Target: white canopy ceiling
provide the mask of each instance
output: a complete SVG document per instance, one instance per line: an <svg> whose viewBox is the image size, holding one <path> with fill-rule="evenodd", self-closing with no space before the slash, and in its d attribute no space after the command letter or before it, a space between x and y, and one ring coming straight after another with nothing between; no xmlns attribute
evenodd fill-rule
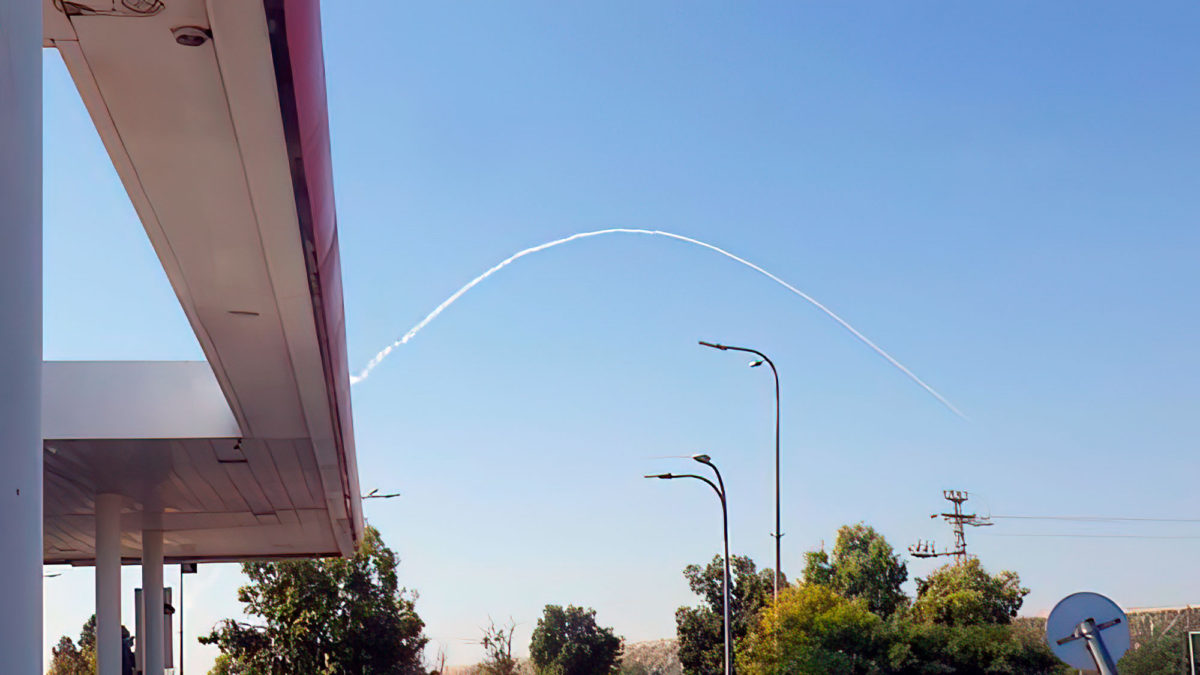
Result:
<svg viewBox="0 0 1200 675"><path fill-rule="evenodd" d="M362 530L341 316L338 265L319 261L311 225L311 138L299 145L293 83L311 74L293 70L295 18L312 10L310 0L45 0L46 46L58 48L206 356L207 364L46 365L46 562L88 562L94 555L91 520L96 493L114 491L126 496L127 544L134 555L138 528L161 517L168 558L193 560L350 553ZM177 39L181 26L207 38L195 46ZM317 160L328 164L328 136Z"/></svg>

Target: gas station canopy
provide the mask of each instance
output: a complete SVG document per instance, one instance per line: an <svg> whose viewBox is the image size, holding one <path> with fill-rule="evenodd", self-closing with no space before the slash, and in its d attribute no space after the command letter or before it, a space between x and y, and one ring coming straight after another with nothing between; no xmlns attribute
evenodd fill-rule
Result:
<svg viewBox="0 0 1200 675"><path fill-rule="evenodd" d="M121 557L131 563L141 556L141 530L162 530L167 561L231 560L349 554L362 534L362 518L352 428L338 242L334 204L318 0L43 0L44 46L58 48L208 362L51 362L43 367L44 509L44 563L92 564L96 556L95 498L104 493L121 495Z"/></svg>

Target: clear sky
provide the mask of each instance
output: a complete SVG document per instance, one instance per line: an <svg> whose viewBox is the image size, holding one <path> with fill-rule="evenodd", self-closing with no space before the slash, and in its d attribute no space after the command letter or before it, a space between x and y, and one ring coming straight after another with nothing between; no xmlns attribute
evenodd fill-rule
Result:
<svg viewBox="0 0 1200 675"><path fill-rule="evenodd" d="M653 457L708 451L727 476L733 550L771 564L773 400L769 371L746 369L746 358L697 347L697 338L757 347L777 361L783 384L784 570L798 574L803 552L832 541L838 525L865 520L902 550L919 538L951 543L947 525L930 519L945 487L972 491L969 507L995 514L1200 517L1196 451L1199 416L1200 92L1200 8L1194 3L1004 2L719 3L325 3L324 30L351 366L355 370L473 276L522 248L578 231L617 227L659 228L710 241L763 266L831 306L966 412L964 422L818 311L764 278L708 251L670 240L620 236L578 242L521 260L475 289L353 389L361 482L404 497L366 505L368 519L400 554L402 583L419 592L418 611L452 664L475 661L480 626L512 617L522 653L543 604L594 606L600 621L632 641L673 636L675 607L693 602L679 571L718 552L721 522L714 497L700 484L644 481L641 474L690 468L686 461ZM187 359L200 351L56 53L46 52L46 358ZM968 534L970 548L992 570L1015 569L1032 590L1024 610L1037 614L1076 589L1104 592L1126 607L1200 603L1200 539L1015 537L1027 533L1200 537L1200 525L999 521ZM190 641L236 611L237 567L209 566L187 581L188 673L204 673L214 654ZM70 570L46 583L46 645L77 630L92 609L91 570ZM933 569L928 561L910 561L913 576Z"/></svg>

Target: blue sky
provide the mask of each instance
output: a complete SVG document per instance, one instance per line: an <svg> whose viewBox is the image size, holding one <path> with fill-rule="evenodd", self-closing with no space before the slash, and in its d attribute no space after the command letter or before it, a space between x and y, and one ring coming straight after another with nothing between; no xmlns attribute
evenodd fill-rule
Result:
<svg viewBox="0 0 1200 675"><path fill-rule="evenodd" d="M1200 173L1198 7L1180 2L1142 6L1072 2L667 4L612 2L583 7L549 3L326 3L324 29L351 366L355 370L473 276L522 248L579 231L625 226L663 229L709 241L762 265L832 307L966 412L963 422L804 301L728 259L675 241L621 236L578 242L521 260L473 290L353 389L363 487L403 492L402 499L368 503L367 516L402 557L402 582L421 593L417 608L451 663L474 661L480 625L513 617L522 650L543 604L584 604L631 641L672 636L674 608L692 601L679 570L720 550L719 512L703 485L643 481L641 474L688 467L660 456L708 451L729 483L732 548L768 566L772 557L772 393L769 372L745 368L745 358L696 347L697 338L753 346L773 356L783 379L784 570L796 574L804 551L832 541L837 525L865 520L901 549L920 538L951 542L947 525L929 519L946 488L971 490L975 508L997 514L1192 517L1200 506L1194 484L1199 370L1197 178ZM46 52L46 358L200 358L200 351L56 54ZM1028 538L1001 535L1065 533L1200 536L1200 526L1001 522L967 536L989 569L1014 568L1032 590L1025 608L1035 614L1076 589L1104 592L1128 608L1200 601L1200 583L1189 575L1200 539ZM236 611L237 568L212 565L189 583L188 638ZM47 582L46 644L77 628L90 612L91 571L74 570ZM189 645L188 672L204 672L213 653ZM914 560L913 576L933 567Z"/></svg>

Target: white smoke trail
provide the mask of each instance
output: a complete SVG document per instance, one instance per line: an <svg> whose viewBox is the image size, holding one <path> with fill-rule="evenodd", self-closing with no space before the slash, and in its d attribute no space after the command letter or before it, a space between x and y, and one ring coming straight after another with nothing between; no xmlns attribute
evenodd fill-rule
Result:
<svg viewBox="0 0 1200 675"><path fill-rule="evenodd" d="M492 275L525 256L580 239L612 234L632 234L667 237L708 249L748 267L776 282L814 306L843 327L859 340L925 390L960 418L967 419L965 415L943 396L914 373L833 311L809 295L761 267L714 245L682 235L664 231L632 228L612 228L602 230L579 233L522 250L497 264L469 282L445 300L400 338L376 354L359 374L351 376L351 384L356 384L367 378L374 369L398 347L408 342L439 315L468 291Z"/></svg>

